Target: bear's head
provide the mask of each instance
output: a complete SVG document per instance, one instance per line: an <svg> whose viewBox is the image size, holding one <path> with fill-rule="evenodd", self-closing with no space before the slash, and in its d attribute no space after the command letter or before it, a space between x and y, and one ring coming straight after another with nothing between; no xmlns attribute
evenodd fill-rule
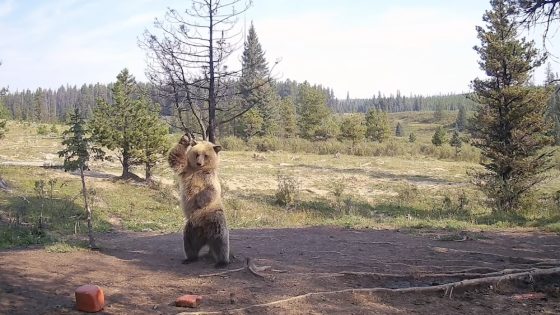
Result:
<svg viewBox="0 0 560 315"><path fill-rule="evenodd" d="M222 147L207 141L196 141L194 145L190 147L187 153L187 156L189 167L193 169L208 169L208 170L217 168L219 161L218 152L221 151Z"/></svg>

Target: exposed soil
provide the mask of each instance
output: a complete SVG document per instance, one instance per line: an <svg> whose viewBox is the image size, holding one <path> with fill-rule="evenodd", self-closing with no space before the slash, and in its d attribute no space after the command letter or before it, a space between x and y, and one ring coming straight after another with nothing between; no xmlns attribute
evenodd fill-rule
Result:
<svg viewBox="0 0 560 315"><path fill-rule="evenodd" d="M168 234L115 232L98 236L102 250L67 253L48 253L42 248L0 251L0 314L75 314L73 290L84 283L97 284L104 289L107 302L104 312L108 314L173 314L191 311L262 314L555 314L560 314L560 275L526 277L520 280L497 282L463 290L458 286L452 294L441 292L372 292L361 288L392 288L425 287L485 276L506 269L544 269L560 266L560 239L558 235L537 233L475 233L413 232L389 230L353 230L319 227L318 228L237 230L231 232L232 248L236 258L227 270L241 270L205 277L200 276L225 271L215 269L209 258L184 266L181 233ZM188 293L203 295L204 300L197 310L173 307L174 298ZM271 266L259 271L264 279L243 268L249 256L257 267ZM251 306L299 296L305 296L265 306ZM346 291L306 295L311 292ZM541 291L542 295L519 295Z"/></svg>

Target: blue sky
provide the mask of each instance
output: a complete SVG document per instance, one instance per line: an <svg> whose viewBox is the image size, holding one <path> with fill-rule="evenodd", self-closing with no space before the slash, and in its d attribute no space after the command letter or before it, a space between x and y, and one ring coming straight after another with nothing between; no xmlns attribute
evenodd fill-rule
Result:
<svg viewBox="0 0 560 315"><path fill-rule="evenodd" d="M254 0L252 7L240 21L240 28L252 20L269 62L280 59L274 75L281 79L306 80L332 87L338 97L345 97L348 90L352 97L370 97L380 91L386 94L393 93L399 88L403 94L431 94L468 91L471 79L481 75L477 63L477 55L471 48L477 44L475 25L481 25L481 15L489 7L488 0L457 1L431 0L426 1L330 0ZM184 10L188 0L163 1L159 0L49 0L0 0L0 59L4 63L0 68L0 86L9 86L11 90L42 87L55 88L65 84L106 83L113 81L120 70L126 66L140 80L145 80L145 52L136 44L144 29L151 27L154 18L163 16L167 7ZM553 34L548 44L556 56L560 56L559 34ZM560 72L559 58L550 58L554 70ZM542 70L536 74L536 82L542 81ZM235 55L229 63L238 63L239 58Z"/></svg>

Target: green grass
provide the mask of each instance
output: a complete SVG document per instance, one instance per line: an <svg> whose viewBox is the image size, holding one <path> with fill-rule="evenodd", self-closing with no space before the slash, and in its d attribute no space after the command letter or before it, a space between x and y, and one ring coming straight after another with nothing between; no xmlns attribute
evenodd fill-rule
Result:
<svg viewBox="0 0 560 315"><path fill-rule="evenodd" d="M248 151L221 151L220 175L224 192L224 202L230 228L293 227L324 225L353 228L385 228L473 230L536 229L560 233L560 205L553 199L560 186L560 151L555 155L558 166L549 173L550 180L539 186L538 192L527 201L523 211L516 215L491 213L484 201L485 196L468 182L467 170L480 168L475 159L446 158L452 151L447 152L448 148L435 148L427 143L436 127L432 113L391 113L391 119L405 121L407 132L413 130L418 138L418 143L410 144L404 139L396 139L393 144L369 144L364 150L381 150L381 155L320 154L293 152L289 150L259 153ZM63 252L79 250L87 232L79 176L54 169L31 166L0 166L0 174L12 189L11 193L0 191L0 248L46 244L49 252ZM151 188L141 184L113 179L122 172L117 162L95 162L91 169L105 176L87 177L87 183L90 190L96 233L102 233L112 230L177 232L182 228L184 220L177 198L177 189L172 171L163 162L153 170L160 183L158 187ZM48 157L53 157L60 148L60 137L37 135L35 125L10 122L10 131L2 142L3 148L0 160L19 161L41 161ZM296 178L301 186L296 203L286 208L278 205L275 198L278 174L288 174ZM49 186L45 197L41 197L34 188L37 180L53 183L51 195ZM446 112L442 123L447 124L453 121L455 113ZM38 228L42 212L43 228ZM134 169L137 174L142 174L142 168Z"/></svg>
<svg viewBox="0 0 560 315"><path fill-rule="evenodd" d="M64 242L57 242L45 246L45 251L51 253L68 253L80 251L85 249L85 246L78 246Z"/></svg>

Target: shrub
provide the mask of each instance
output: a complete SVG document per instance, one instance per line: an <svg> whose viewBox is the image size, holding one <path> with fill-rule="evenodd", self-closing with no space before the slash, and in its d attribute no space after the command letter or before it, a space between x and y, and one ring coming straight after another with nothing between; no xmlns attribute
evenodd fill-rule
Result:
<svg viewBox="0 0 560 315"><path fill-rule="evenodd" d="M42 124L37 127L37 134L40 135L44 135L48 134L47 126Z"/></svg>
<svg viewBox="0 0 560 315"><path fill-rule="evenodd" d="M278 183L278 188L276 194L276 201L279 205L284 206L292 206L296 203L299 193L299 182L295 176L288 174L281 174L279 173L277 177Z"/></svg>
<svg viewBox="0 0 560 315"><path fill-rule="evenodd" d="M276 151L281 149L281 142L279 138L277 137L268 136L266 137L255 137L250 139L248 143L249 147L253 148L259 152Z"/></svg>
<svg viewBox="0 0 560 315"><path fill-rule="evenodd" d="M247 146L245 142L241 139L237 137L233 136L228 136L220 139L220 144L225 150L234 151L239 151L246 150Z"/></svg>

